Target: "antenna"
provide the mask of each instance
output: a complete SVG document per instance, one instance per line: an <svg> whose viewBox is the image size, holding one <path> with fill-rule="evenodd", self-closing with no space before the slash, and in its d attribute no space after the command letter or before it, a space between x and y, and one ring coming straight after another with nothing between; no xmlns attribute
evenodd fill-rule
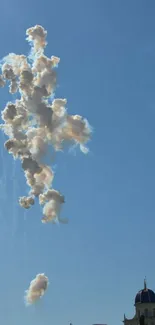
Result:
<svg viewBox="0 0 155 325"><path fill-rule="evenodd" d="M148 289L147 288L146 277L145 275L144 282L144 290Z"/></svg>

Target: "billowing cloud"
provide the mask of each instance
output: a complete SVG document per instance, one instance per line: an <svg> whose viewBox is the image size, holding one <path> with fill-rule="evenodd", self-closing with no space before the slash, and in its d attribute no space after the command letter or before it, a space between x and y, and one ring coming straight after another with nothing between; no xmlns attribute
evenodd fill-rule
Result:
<svg viewBox="0 0 155 325"><path fill-rule="evenodd" d="M49 281L47 276L43 273L41 274L36 275L36 277L32 280L28 289L26 292L25 299L26 305L29 305L34 303L44 295L46 290L47 290L48 284L49 286Z"/></svg>
<svg viewBox="0 0 155 325"><path fill-rule="evenodd" d="M27 209L34 205L35 197L39 197L40 204L43 205L43 213L42 222L46 223L50 221L54 223L58 221L63 223L67 223L67 219L60 218L60 213L61 207L64 202L64 196L57 191L53 189L53 184L54 174L50 166L43 164L42 158L46 156L51 145L55 151L63 150L66 145L71 146L74 144L79 145L82 152L87 153L88 151L86 144L90 139L92 131L87 120L81 116L77 115L68 115L66 107L68 101L64 98L54 98L57 82L57 68L60 61L60 57L52 56L49 58L44 54L44 50L47 44L47 31L41 26L37 25L26 30L27 39L31 46L30 56L20 55L11 53L2 60L0 80L0 88L9 83L9 92L13 94L18 92L19 96L14 102L8 102L1 114L3 122L1 126L2 131L8 136L8 140L4 144L8 153L13 155L14 159L20 159L22 168L24 172L27 184L30 188L28 196L19 198L19 203L23 208Z"/></svg>

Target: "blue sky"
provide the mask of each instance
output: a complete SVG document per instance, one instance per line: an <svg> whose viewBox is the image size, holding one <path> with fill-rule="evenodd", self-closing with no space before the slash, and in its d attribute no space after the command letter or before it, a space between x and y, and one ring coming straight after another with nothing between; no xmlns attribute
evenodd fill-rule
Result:
<svg viewBox="0 0 155 325"><path fill-rule="evenodd" d="M155 0L143 1L103 0L67 1L1 0L0 39L0 58L11 52L28 54L29 46L25 39L26 29L37 24L43 25L48 31L48 44L46 55L55 55L61 58L58 71L58 79L59 87L55 96L68 98L68 113L82 115L87 118L94 129L93 138L89 145L90 153L86 156L77 150L76 156L70 153L58 154L56 161L56 172L54 187L64 193L66 200L62 215L71 219L69 225L54 226L41 224L41 210L37 205L27 212L18 207L17 200L18 196L27 194L27 189L19 161L15 162L3 149L4 135L0 135L1 154L0 165L0 206L0 255L1 259L0 268L1 289L0 294L0 323L8 325L41 325L45 324L64 325L72 321L73 325L88 325L101 322L111 325L120 325L124 313L132 318L134 310L133 304L136 292L143 287L143 280L146 274L149 288L155 289L155 263L154 252L155 238L154 234L155 224L155 93ZM25 309L23 295L31 280L39 272L45 272L51 281L46 296L36 305ZM8 89L0 89L0 104L2 109L10 98Z"/></svg>

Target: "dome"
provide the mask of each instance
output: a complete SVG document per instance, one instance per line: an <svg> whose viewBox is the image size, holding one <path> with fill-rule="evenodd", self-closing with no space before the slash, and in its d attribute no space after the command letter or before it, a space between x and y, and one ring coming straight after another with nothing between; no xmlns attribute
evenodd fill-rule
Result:
<svg viewBox="0 0 155 325"><path fill-rule="evenodd" d="M146 285L146 281L144 281L144 289L140 290L137 294L135 298L135 304L144 303L155 303L155 294L152 290L147 288Z"/></svg>

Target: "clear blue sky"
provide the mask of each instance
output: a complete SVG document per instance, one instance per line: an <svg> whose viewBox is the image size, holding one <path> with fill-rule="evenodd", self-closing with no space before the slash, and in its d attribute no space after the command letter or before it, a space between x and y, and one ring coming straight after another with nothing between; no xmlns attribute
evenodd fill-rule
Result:
<svg viewBox="0 0 155 325"><path fill-rule="evenodd" d="M67 153L58 155L56 162L56 175L53 187L65 193L66 201L62 215L71 219L69 225L41 225L41 210L37 205L26 213L16 204L18 196L26 194L28 190L19 162L13 163L13 159L3 150L4 136L0 135L1 154L0 163L0 203L1 207L0 214L0 323L7 325L67 325L70 320L75 325L90 325L96 322L119 325L125 312L128 317L133 317L133 306L135 293L143 287L143 278L147 275L148 287L155 289L155 260L154 256L155 236L155 29L155 0L133 0L129 1L117 0L52 1L48 0L39 1L35 0L1 0L0 37L0 58L11 52L28 54L29 47L25 39L25 29L40 23L48 30L48 46L45 54L60 56L61 60L58 71L59 88L56 95L68 98L68 109L71 114L80 114L86 117L94 128L93 138L90 144L90 154L85 156L77 150L76 156ZM51 281L46 296L36 305L25 309L23 298L24 292L33 277L39 272L45 272ZM3 110L6 102L11 99L7 89L0 89L0 105Z"/></svg>

